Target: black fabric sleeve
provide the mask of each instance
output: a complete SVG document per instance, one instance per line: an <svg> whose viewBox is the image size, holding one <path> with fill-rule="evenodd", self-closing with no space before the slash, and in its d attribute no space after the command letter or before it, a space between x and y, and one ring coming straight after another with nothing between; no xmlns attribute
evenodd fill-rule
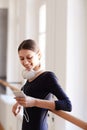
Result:
<svg viewBox="0 0 87 130"><path fill-rule="evenodd" d="M48 77L50 77L46 80L48 80L49 87L48 87L51 93L56 96L57 100L55 100L55 109L58 110L71 111L72 109L71 101L70 101L68 96L66 94L61 87L58 82L58 80L54 73L52 72L50 72Z"/></svg>
<svg viewBox="0 0 87 130"><path fill-rule="evenodd" d="M62 101L58 100L60 101L55 101L55 110L60 110L69 111L69 113L72 109L72 108L71 104L69 100L65 101L67 100L63 101L65 100Z"/></svg>

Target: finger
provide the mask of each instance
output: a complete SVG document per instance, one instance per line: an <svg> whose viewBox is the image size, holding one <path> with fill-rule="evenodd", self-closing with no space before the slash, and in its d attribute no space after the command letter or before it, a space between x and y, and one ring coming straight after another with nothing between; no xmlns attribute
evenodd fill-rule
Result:
<svg viewBox="0 0 87 130"><path fill-rule="evenodd" d="M16 117L17 113L14 111L13 112L13 113Z"/></svg>
<svg viewBox="0 0 87 130"><path fill-rule="evenodd" d="M16 116L20 111L20 109L17 109L16 112Z"/></svg>
<svg viewBox="0 0 87 130"><path fill-rule="evenodd" d="M15 116L16 116L15 110L13 108L12 111Z"/></svg>

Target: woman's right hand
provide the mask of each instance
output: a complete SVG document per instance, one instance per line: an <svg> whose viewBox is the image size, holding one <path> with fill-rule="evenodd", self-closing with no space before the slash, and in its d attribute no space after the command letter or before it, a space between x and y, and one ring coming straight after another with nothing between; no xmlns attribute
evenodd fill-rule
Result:
<svg viewBox="0 0 87 130"><path fill-rule="evenodd" d="M17 103L15 103L12 108L12 111L15 116L17 116L20 111L21 107L22 106Z"/></svg>

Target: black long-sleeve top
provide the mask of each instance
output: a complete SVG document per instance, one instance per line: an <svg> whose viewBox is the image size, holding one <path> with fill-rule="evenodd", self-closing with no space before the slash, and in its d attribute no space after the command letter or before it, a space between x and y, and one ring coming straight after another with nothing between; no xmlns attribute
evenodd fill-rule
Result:
<svg viewBox="0 0 87 130"><path fill-rule="evenodd" d="M58 80L54 73L49 71L47 71L43 73L38 76L37 78L30 82L28 81L26 82L22 89L26 95L36 98L45 100L49 100L50 96L50 94L52 94L56 96L57 100L53 101L55 102L55 109L58 110L71 111L72 108L71 103L69 99L61 87L58 82ZM29 108L24 108L24 113L26 116L27 118L26 111L29 117L29 122L26 121L25 116L23 117L22 130L48 130L47 121L47 111L49 110L37 107L29 107L31 108L27 107Z"/></svg>

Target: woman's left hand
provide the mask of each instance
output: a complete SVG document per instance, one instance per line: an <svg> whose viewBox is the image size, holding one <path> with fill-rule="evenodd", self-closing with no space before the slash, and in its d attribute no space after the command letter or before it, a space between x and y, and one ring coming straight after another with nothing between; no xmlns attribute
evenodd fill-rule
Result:
<svg viewBox="0 0 87 130"><path fill-rule="evenodd" d="M35 98L33 98L29 96L25 96L24 98L16 97L15 98L18 103L24 107L31 107L35 106Z"/></svg>

